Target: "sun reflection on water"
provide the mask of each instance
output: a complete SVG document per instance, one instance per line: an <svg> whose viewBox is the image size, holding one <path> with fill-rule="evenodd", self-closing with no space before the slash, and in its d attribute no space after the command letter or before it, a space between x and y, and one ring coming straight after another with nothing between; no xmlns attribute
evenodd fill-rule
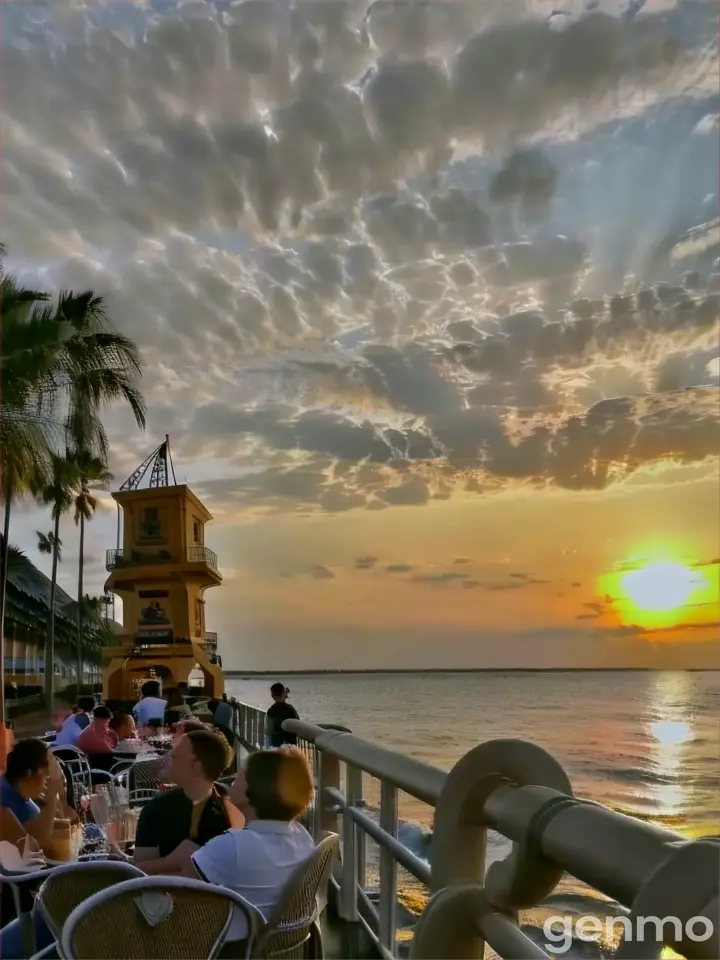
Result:
<svg viewBox="0 0 720 960"><path fill-rule="evenodd" d="M687 799L685 784L687 778L683 774L682 768L687 756L688 745L693 738L692 718L688 716L688 678L682 674L660 674L657 683L657 698L654 703L653 719L648 721L647 728L651 741L651 759L652 772L658 779L653 787L654 797L660 816L679 813Z"/></svg>

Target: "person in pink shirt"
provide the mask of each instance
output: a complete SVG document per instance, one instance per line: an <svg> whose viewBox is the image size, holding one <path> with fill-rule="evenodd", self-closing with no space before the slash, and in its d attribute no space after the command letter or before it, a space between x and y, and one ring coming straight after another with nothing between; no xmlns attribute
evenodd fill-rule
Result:
<svg viewBox="0 0 720 960"><path fill-rule="evenodd" d="M111 753L116 749L118 742L118 734L108 726L113 715L108 707L102 705L95 708L93 712L93 720L82 732L75 745L85 753L89 755L94 754Z"/></svg>

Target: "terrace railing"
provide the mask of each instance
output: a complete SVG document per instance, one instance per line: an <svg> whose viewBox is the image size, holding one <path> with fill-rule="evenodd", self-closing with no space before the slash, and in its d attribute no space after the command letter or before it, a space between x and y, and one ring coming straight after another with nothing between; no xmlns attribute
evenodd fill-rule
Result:
<svg viewBox="0 0 720 960"><path fill-rule="evenodd" d="M316 795L309 826L318 840L326 830L341 833L343 855L332 880L340 918L362 927L383 959L407 955L407 945L397 939L398 869L404 870L427 890L427 903L414 929L410 958L483 958L486 945L505 960L548 960L548 953L529 938L518 925L519 912L539 905L553 892L565 872L621 904L626 934L615 955L620 960L652 960L668 946L689 960L720 958L720 837L688 841L676 833L574 796L565 770L548 752L531 742L495 739L473 748L448 772L363 740L342 728L333 729L302 721L284 721L284 729L295 734L315 773ZM434 830L427 862L398 840L398 797L403 792L434 809ZM266 747L265 712L251 705L233 701L237 737L247 751ZM512 853L486 870L487 832L492 829L512 841ZM372 816L364 799L372 777L379 781L379 810ZM367 852L378 850L377 870L371 869ZM632 933L644 927L643 940L632 939ZM639 918L657 918L660 922L642 924Z"/></svg>

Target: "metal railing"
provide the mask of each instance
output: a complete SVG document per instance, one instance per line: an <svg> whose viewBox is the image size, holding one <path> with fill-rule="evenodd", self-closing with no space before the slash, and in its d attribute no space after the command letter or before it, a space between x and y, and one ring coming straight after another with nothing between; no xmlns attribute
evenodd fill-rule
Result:
<svg viewBox="0 0 720 960"><path fill-rule="evenodd" d="M110 571L120 568L133 565L140 565L146 563L173 563L174 559L171 553L166 549L138 550L110 549L106 551L106 569ZM217 554L205 546L191 545L188 549L186 558L188 562L203 562L215 570L219 570Z"/></svg>
<svg viewBox="0 0 720 960"><path fill-rule="evenodd" d="M615 953L618 960L659 958L667 945L689 960L709 960L720 956L720 838L689 841L668 830L574 796L566 772L549 753L534 744L517 740L493 740L475 747L448 772L365 741L344 730L293 720L284 722L283 729L296 735L315 775L316 796L308 827L318 839L328 830L341 834L342 857L332 880L339 917L362 928L383 959L407 954L407 945L397 943L398 867L426 886L429 897L413 933L409 956L423 960L441 957L482 958L486 944L505 960L548 960L548 954L525 934L518 923L519 911L537 906L551 895L565 872L621 904L626 938ZM398 840L398 794L402 792L434 808L434 830L427 862ZM251 705L233 701L237 739L249 751L267 746L265 712ZM492 828L512 842L512 853L486 870L487 831ZM639 918L670 918L679 923L655 923L642 941L631 940ZM380 782L379 810L372 816L364 799L370 776ZM368 857L373 849L378 853L375 871Z"/></svg>
<svg viewBox="0 0 720 960"><path fill-rule="evenodd" d="M188 562L203 562L215 570L218 570L218 563L217 554L207 547L196 545L192 545L188 548L187 555Z"/></svg>

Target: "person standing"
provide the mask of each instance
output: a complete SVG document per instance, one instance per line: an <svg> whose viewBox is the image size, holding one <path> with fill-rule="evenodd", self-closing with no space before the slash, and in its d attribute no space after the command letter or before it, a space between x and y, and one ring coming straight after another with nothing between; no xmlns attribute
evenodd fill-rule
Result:
<svg viewBox="0 0 720 960"><path fill-rule="evenodd" d="M275 748L287 745L297 745L297 736L282 729L282 725L285 720L300 719L297 711L288 701L289 690L282 682L276 682L271 686L270 691L273 703L267 711L268 729L270 746Z"/></svg>

